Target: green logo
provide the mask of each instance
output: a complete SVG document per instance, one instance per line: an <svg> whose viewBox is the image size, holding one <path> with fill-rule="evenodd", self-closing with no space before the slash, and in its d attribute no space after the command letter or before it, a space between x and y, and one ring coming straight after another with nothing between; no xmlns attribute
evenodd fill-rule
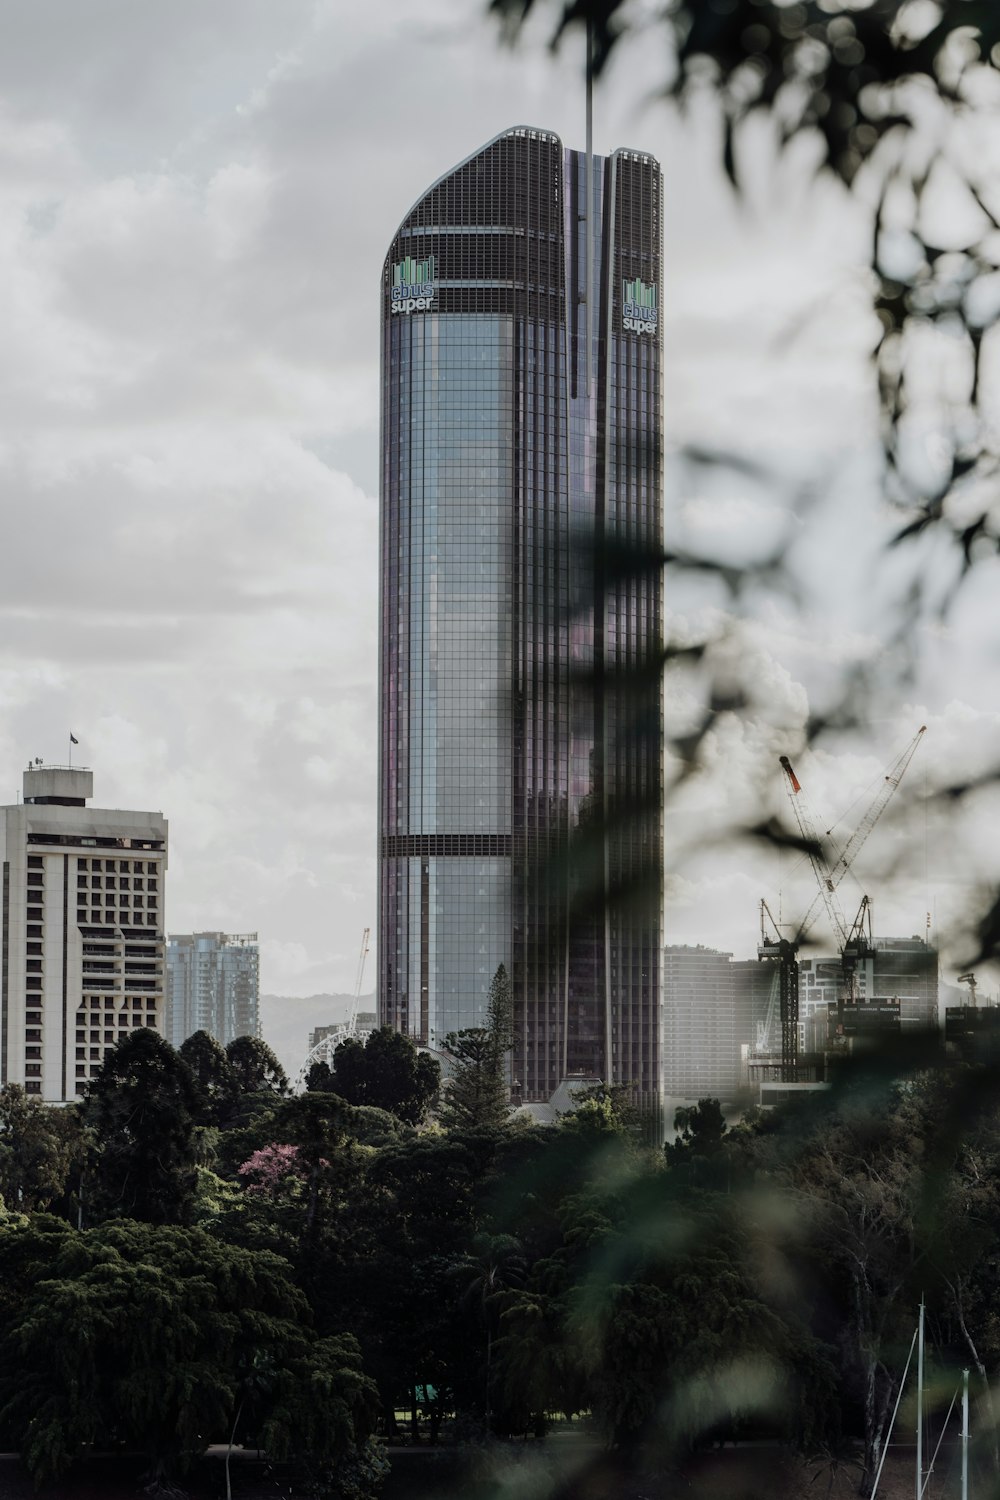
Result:
<svg viewBox="0 0 1000 1500"><path fill-rule="evenodd" d="M639 278L622 282L622 309L623 329L639 333L655 333L658 325L657 294L657 287L645 283Z"/></svg>
<svg viewBox="0 0 1000 1500"><path fill-rule="evenodd" d="M392 266L391 313L409 313L415 310L425 310L430 307L435 295L435 257L431 256L420 262L410 257Z"/></svg>

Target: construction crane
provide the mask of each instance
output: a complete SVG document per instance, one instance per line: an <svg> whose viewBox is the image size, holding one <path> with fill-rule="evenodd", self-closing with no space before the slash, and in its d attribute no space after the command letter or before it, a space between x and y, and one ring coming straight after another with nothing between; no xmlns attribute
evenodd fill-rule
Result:
<svg viewBox="0 0 1000 1500"><path fill-rule="evenodd" d="M874 953L870 898L865 894L852 924L848 925L835 892L902 782L903 777L927 728L923 726L887 769L873 799L832 864L828 861L799 781L787 755L780 757L786 791L818 889L817 894L798 928L794 941L783 938L765 902L761 902L761 942L758 948L758 959L778 964L777 981L781 1020L781 1056L782 1080L793 1080L798 1053L798 948L811 926L821 903L825 906L841 957L845 988L852 997L856 992L856 976L859 965ZM769 938L764 923L765 912L775 935Z"/></svg>
<svg viewBox="0 0 1000 1500"><path fill-rule="evenodd" d="M976 1009L978 1004L977 999L977 982L975 973L970 971L957 976L957 983L968 985L969 991L969 1002L971 1008Z"/></svg>
<svg viewBox="0 0 1000 1500"><path fill-rule="evenodd" d="M762 899L760 903L761 935L757 959L771 963L773 969L767 1009L763 1023L758 1024L758 1052L770 1051L776 1016L780 1016L781 1032L781 1076L783 1081L793 1081L798 1052L799 976L796 944L783 937L766 901Z"/></svg>
<svg viewBox="0 0 1000 1500"><path fill-rule="evenodd" d="M356 975L352 1006L349 1021L349 1032L351 1036L355 1036L357 1032L357 1021L359 1002L368 952L369 951L370 927L364 927Z"/></svg>
<svg viewBox="0 0 1000 1500"><path fill-rule="evenodd" d="M364 927L350 1012L344 1022L325 1029L324 1034L309 1050L299 1071L298 1080L299 1087L303 1087L311 1066L317 1062L325 1062L330 1066L336 1049L349 1039L361 1039L358 1027L358 1017L359 1003L369 946L370 928Z"/></svg>
<svg viewBox="0 0 1000 1500"><path fill-rule="evenodd" d="M926 730L926 726L921 726L917 733L886 771L873 800L826 874L827 890L838 887L884 812L899 786ZM822 886L806 914L800 927L800 940L812 924L824 895ZM782 757L782 764L792 770L786 756ZM832 831L827 829L826 838L830 837Z"/></svg>

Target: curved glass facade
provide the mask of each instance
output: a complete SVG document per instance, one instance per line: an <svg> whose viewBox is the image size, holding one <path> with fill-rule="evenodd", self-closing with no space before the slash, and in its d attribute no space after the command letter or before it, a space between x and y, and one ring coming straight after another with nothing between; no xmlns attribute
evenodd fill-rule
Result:
<svg viewBox="0 0 1000 1500"><path fill-rule="evenodd" d="M502 961L513 978L516 1040L512 1075L519 1097L545 1100L568 1075L630 1083L644 1108L655 1107L660 1091L661 722L659 688L638 688L634 668L656 651L661 623L659 569L639 568L620 578L607 564L616 544L659 549L661 536L660 339L660 172L655 160L629 151L593 160L592 192L586 192L586 159L545 131L508 130L435 184L405 218L388 252L382 279L382 423L379 1002L381 1020L434 1046L450 1031L481 1024L490 979ZM597 892L587 849L590 828L598 830Z"/></svg>

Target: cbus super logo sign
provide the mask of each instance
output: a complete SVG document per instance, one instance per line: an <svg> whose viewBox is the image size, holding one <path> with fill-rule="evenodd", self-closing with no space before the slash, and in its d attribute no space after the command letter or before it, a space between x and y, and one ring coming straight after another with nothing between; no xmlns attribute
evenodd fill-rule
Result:
<svg viewBox="0 0 1000 1500"><path fill-rule="evenodd" d="M658 326L657 297L656 287L647 285L638 278L622 282L622 325L624 330L642 334L655 334Z"/></svg>
<svg viewBox="0 0 1000 1500"><path fill-rule="evenodd" d="M431 309L435 294L435 257L431 256L421 262L409 257L392 266L391 302L390 307L392 314L408 314L414 311Z"/></svg>

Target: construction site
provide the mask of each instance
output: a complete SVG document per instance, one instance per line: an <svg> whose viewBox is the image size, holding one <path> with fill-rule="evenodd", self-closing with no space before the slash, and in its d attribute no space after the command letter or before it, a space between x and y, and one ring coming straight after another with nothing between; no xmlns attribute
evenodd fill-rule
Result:
<svg viewBox="0 0 1000 1500"><path fill-rule="evenodd" d="M938 958L928 911L919 931L902 936L878 936L873 929L874 890L859 883L856 862L896 795L927 731L923 725L832 827L819 821L790 757L781 755L776 766L788 811L780 837L799 857L788 886L799 895L760 899L756 957L743 960L715 949L681 944L665 947L665 1095L672 1101L717 1097L733 1106L777 1104L802 1092L826 1087L839 1061L868 1046L943 1027L942 1039L953 1052L993 1045L1000 1009L982 1001L973 972L958 976L959 989L939 988ZM847 881L855 887L850 904L843 900Z"/></svg>
<svg viewBox="0 0 1000 1500"><path fill-rule="evenodd" d="M931 943L929 912L924 934L905 939L876 938L872 926L873 896L864 890L852 918L847 917L839 893L858 856L897 793L927 729L923 725L886 769L858 818L834 846L831 829L822 833L789 757L780 757L781 776L803 856L811 869L816 892L802 916L792 923L777 921L767 901L761 898L757 961L760 968L759 990L767 993L767 1005L743 1058L744 1080L756 1102L764 1105L784 1101L796 1092L827 1086L837 1062L861 1048L885 1042L890 1036L939 1028L937 955ZM948 1008L945 1040L957 1048L961 1039L993 1033L1000 1010L979 1007L974 972L957 976L968 992L968 1005ZM835 959L802 956L816 922L824 913L835 947Z"/></svg>

